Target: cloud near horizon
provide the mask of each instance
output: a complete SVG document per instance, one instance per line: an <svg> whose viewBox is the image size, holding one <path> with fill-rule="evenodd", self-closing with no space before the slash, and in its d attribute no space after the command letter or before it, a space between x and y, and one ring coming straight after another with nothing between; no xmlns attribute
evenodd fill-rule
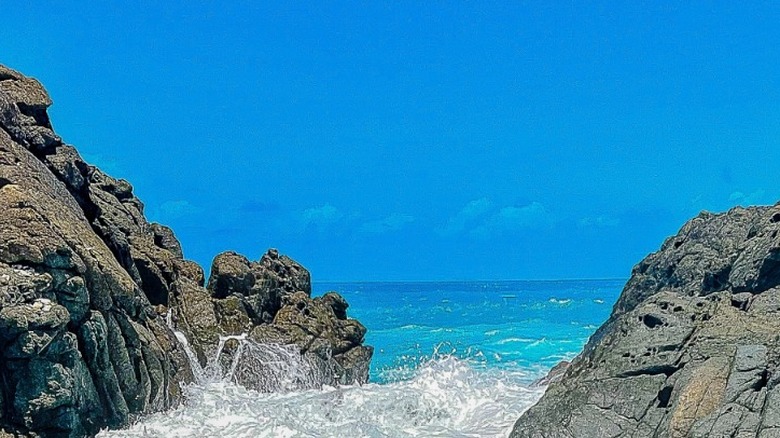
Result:
<svg viewBox="0 0 780 438"><path fill-rule="evenodd" d="M492 201L486 197L483 197L469 202L455 215L450 218L444 226L436 228L437 233L444 236L450 236L462 233L468 226L473 225L475 221L486 214L492 209L493 205Z"/></svg>
<svg viewBox="0 0 780 438"><path fill-rule="evenodd" d="M298 220L299 224L303 230L313 228L321 230L337 223L344 218L344 214L337 208L327 203L317 207L308 208L298 213Z"/></svg>
<svg viewBox="0 0 780 438"><path fill-rule="evenodd" d="M548 210L542 203L534 201L526 205L518 207L514 206L507 206L502 208L489 217L480 225L472 230L471 234L476 237L483 238L487 238L496 237L538 227L546 226L551 224L551 218Z"/></svg>
<svg viewBox="0 0 780 438"><path fill-rule="evenodd" d="M434 230L441 236L452 236L466 234L475 237L484 239L513 233L528 229L552 225L552 219L547 208L542 203L535 201L525 205L496 207L490 199L484 197L469 202L456 214L449 219L446 224Z"/></svg>

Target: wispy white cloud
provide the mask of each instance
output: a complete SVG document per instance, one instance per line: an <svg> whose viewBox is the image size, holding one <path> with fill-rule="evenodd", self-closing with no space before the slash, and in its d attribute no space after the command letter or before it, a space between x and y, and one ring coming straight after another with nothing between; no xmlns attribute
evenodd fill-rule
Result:
<svg viewBox="0 0 780 438"><path fill-rule="evenodd" d="M323 204L325 205L305 209L298 214L298 219L300 224L303 229L312 228L317 228L321 229L337 223L344 217L344 214L337 208L329 204Z"/></svg>
<svg viewBox="0 0 780 438"><path fill-rule="evenodd" d="M403 228L414 221L414 217L408 214L394 213L385 218L378 220L364 223L360 228L360 232L371 234L380 234L399 230Z"/></svg>
<svg viewBox="0 0 780 438"><path fill-rule="evenodd" d="M579 220L578 225L584 228L599 228L614 227L620 225L620 219L607 215L600 215L598 216L584 217Z"/></svg>
<svg viewBox="0 0 780 438"><path fill-rule="evenodd" d="M551 217L548 210L542 203L537 202L533 202L523 206L511 206L503 207L488 218L480 225L472 230L471 234L477 237L486 238L509 234L524 230L546 226L551 224Z"/></svg>
<svg viewBox="0 0 780 438"><path fill-rule="evenodd" d="M453 235L461 233L470 225L474 223L475 221L489 212L494 205L488 198L484 197L479 199L473 200L467 204L455 215L448 219L446 224L436 229L437 233L444 235Z"/></svg>

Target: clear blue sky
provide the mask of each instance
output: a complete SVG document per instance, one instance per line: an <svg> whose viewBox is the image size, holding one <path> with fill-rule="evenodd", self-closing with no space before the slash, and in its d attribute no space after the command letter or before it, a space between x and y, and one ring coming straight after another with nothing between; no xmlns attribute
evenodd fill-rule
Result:
<svg viewBox="0 0 780 438"><path fill-rule="evenodd" d="M700 210L721 211L738 204L773 203L780 199L780 13L780 6L711 1L688 6L657 2L263 2L141 1L119 2L5 2L1 5L0 62L43 80L56 104L50 109L55 129L93 164L132 182L151 219L173 226L188 256L207 266L215 253L232 248L255 259L272 246L306 264L316 280L408 280L627 277L632 266Z"/></svg>

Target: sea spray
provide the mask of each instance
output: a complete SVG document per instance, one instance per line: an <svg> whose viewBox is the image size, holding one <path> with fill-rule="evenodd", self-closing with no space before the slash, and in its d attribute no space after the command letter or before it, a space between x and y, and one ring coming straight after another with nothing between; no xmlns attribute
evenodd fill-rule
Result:
<svg viewBox="0 0 780 438"><path fill-rule="evenodd" d="M190 345L186 335L175 328L170 309L165 319L170 329L171 328L186 354L194 375L196 384L204 385L216 382L231 382L259 392L285 392L319 388L334 381L334 372L332 362L328 354L324 358L311 354L302 354L297 345L283 345L272 343L260 343L253 340L246 334L220 336L214 353L207 362L205 367L202 367ZM232 348L226 347L232 343Z"/></svg>
<svg viewBox="0 0 780 438"><path fill-rule="evenodd" d="M562 359L572 359L596 327L608 317L611 307L596 301L611 302L619 295L624 281L600 281L538 282L352 283L318 286L322 291L340 289L362 322L369 328L367 343L376 347L369 385L289 390L285 393L264 393L244 388L228 378L236 346L232 340L220 355L220 377L210 381L200 381L184 388L185 403L173 410L144 417L128 430L105 432L100 436L111 437L320 437L506 437L517 418L540 397L545 388L529 385ZM550 298L572 299L568 305L550 302ZM451 301L446 307L441 304L442 297ZM544 337L545 342L526 348ZM242 369L239 362L234 373Z"/></svg>
<svg viewBox="0 0 780 438"><path fill-rule="evenodd" d="M256 342L244 335L221 337L213 362L208 365L212 376L220 375L220 380L236 383L259 392L286 392L320 388L324 385L333 382L333 368L329 358L322 359L312 354L302 354L298 346ZM232 341L236 344L231 354L225 354L225 344Z"/></svg>
<svg viewBox="0 0 780 438"><path fill-rule="evenodd" d="M101 437L248 437L504 437L516 418L542 395L543 388L528 386L528 374L475 367L471 361L448 356L437 356L419 366L411 378L386 384L368 384L360 386L325 387L276 393L263 393L247 389L227 380L196 383L185 387L186 402L175 410L146 417L127 430L103 432Z"/></svg>

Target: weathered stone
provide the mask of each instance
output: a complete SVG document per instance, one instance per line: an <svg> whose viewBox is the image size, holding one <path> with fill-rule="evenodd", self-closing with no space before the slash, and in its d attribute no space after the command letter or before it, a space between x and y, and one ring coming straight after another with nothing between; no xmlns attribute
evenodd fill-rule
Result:
<svg viewBox="0 0 780 438"><path fill-rule="evenodd" d="M777 334L780 330L780 206L769 207L736 208L719 215L703 213L689 222L656 253L650 255L635 267L609 319L591 338L583 351L571 364L560 380L551 383L542 399L519 419L510 437L777 437L780 416L777 412L780 348Z"/></svg>
<svg viewBox="0 0 780 438"><path fill-rule="evenodd" d="M248 314L255 324L271 322L274 316L282 306L282 297L302 290L308 297L311 293L311 285L309 272L299 264L288 257L279 255L278 251L271 249L258 262L251 262L243 256L232 252L226 252L219 255L214 259L211 270L208 287L215 298L224 298L232 294L240 297Z"/></svg>
<svg viewBox="0 0 780 438"><path fill-rule="evenodd" d="M248 295L254 285L255 279L250 267L250 263L247 258L232 251L228 251L220 254L215 257L212 263L211 270L211 276L209 277L208 288L214 298L224 298L232 294L236 294L240 296Z"/></svg>
<svg viewBox="0 0 780 438"><path fill-rule="evenodd" d="M224 253L215 260L207 291L202 267L184 259L180 244L169 227L149 223L143 214L144 207L127 181L113 178L83 161L74 147L65 144L53 131L46 109L52 101L39 82L0 65L0 259L0 422L0 434L74 437L94 434L103 427L123 427L139 415L170 408L181 400L181 384L194 379L186 353L171 329L171 325L186 334L202 365L211 357L221 335L247 333L259 327L271 327L268 337L257 340L292 343L316 341L318 355L334 363L344 383L365 382L372 349L361 345L366 328L346 316L347 303L338 295L312 300L309 273L302 266L272 249L256 263L234 253ZM301 301L313 314L298 314L297 307L281 312L283 298L301 291ZM279 326L269 324L281 313ZM311 344L304 354L315 354Z"/></svg>
<svg viewBox="0 0 780 438"><path fill-rule="evenodd" d="M167 226L156 223L151 223L151 229L154 235L154 243L161 248L168 250L172 255L180 259L184 258L181 246L171 229Z"/></svg>
<svg viewBox="0 0 780 438"><path fill-rule="evenodd" d="M361 345L366 332L365 328L356 320L338 317L334 311L333 303L337 303L336 308L343 311L344 300L333 291L324 296L311 299L304 291L284 296L283 304L271 324L261 324L250 333L250 337L261 343L268 342L286 344L293 344L299 347L302 354L312 354L325 363L335 362L335 383L365 383L368 378L368 366L373 349Z"/></svg>
<svg viewBox="0 0 780 438"><path fill-rule="evenodd" d="M3 384L1 399L12 415L0 417L0 427L12 431L50 436L81 436L97 432L101 427L126 425L131 415L146 412L155 400L148 388L154 379L145 379L146 370L156 364L164 373L158 380L172 383L188 379L179 368L189 366L178 359L185 354L177 344L148 350L132 336L137 330L148 331L153 313L132 254L141 254L163 275L175 276L172 269L165 271L174 255L154 245L154 235L142 215L142 205L132 194L130 184L110 177L84 163L74 148L66 145L52 132L46 109L52 102L38 82L5 68L0 68L0 167L0 291L0 335L4 360L0 366ZM156 407L163 410L177 401L166 393L165 401ZM147 246L169 255L165 258ZM142 327L131 332L126 327Z"/></svg>

